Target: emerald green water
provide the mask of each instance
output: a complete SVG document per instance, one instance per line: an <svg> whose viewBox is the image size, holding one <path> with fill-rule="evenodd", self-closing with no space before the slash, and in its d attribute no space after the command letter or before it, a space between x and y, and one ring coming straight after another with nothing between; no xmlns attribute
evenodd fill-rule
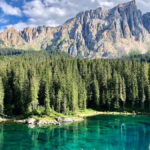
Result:
<svg viewBox="0 0 150 150"><path fill-rule="evenodd" d="M61 127L42 127L30 128L26 125L20 124L11 124L6 123L0 124L0 150L150 150L150 116L111 116L103 115L101 116L97 116L88 118L84 121L79 123L74 123L69 125L65 125Z"/></svg>

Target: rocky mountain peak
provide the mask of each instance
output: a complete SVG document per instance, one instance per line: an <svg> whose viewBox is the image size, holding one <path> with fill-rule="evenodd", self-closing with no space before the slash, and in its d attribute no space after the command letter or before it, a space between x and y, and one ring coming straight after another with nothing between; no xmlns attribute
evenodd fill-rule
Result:
<svg viewBox="0 0 150 150"><path fill-rule="evenodd" d="M44 49L48 50L54 49L58 49L66 52L76 57L78 56L82 57L91 58L99 58L103 57L106 58L119 57L130 52L132 50L141 50L142 53L146 52L147 47L147 43L150 42L150 12L142 16L141 11L137 8L135 0L126 3L120 4L113 8L108 10L102 8L98 8L94 10L89 10L82 12L78 14L73 18L69 20L64 24L58 27L54 28L42 26L35 28L26 27L23 31L18 32L14 28L10 28L6 30L2 33L0 33L0 37L1 43L6 43L0 46L3 47L11 47L25 49L33 49L37 50Z"/></svg>
<svg viewBox="0 0 150 150"><path fill-rule="evenodd" d="M150 12L147 13L142 16L142 21L144 26L150 34Z"/></svg>
<svg viewBox="0 0 150 150"><path fill-rule="evenodd" d="M142 18L142 14L140 10L138 10L136 4L135 0L132 1L127 3L121 4L111 10L110 12L115 12L114 15L116 17L120 16L119 17L119 19L121 24L122 32L125 38L128 36L134 36L135 38L135 40L140 41L144 41L145 36L146 32L147 32L143 26ZM127 30L131 31L129 32L131 33L126 33Z"/></svg>
<svg viewBox="0 0 150 150"><path fill-rule="evenodd" d="M11 27L7 29L6 28L5 32L16 32L17 30L13 27Z"/></svg>
<svg viewBox="0 0 150 150"><path fill-rule="evenodd" d="M136 1L134 0L131 1L126 3L119 4L117 7L136 7Z"/></svg>

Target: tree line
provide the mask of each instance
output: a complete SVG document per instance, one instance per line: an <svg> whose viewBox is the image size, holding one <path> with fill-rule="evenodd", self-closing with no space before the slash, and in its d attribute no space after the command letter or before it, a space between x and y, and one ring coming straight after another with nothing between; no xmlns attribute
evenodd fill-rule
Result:
<svg viewBox="0 0 150 150"><path fill-rule="evenodd" d="M24 54L19 56L7 57L3 57L0 61L0 113L10 115L21 115L33 113L50 114L52 110L54 110L59 113L68 114L74 113L80 109L90 108L102 111L135 111L150 112L150 68L149 63L132 60L120 60L122 59L110 60L96 59L92 60L84 59L77 59L69 57L61 57L59 56L51 57L51 55L37 53L36 55L31 53L32 54Z"/></svg>

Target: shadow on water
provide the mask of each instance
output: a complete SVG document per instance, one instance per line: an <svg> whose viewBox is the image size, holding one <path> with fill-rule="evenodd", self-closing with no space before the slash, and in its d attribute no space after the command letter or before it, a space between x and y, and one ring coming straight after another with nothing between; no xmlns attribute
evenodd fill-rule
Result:
<svg viewBox="0 0 150 150"><path fill-rule="evenodd" d="M150 127L150 122L146 122L140 121L141 122L138 122L142 124Z"/></svg>
<svg viewBox="0 0 150 150"><path fill-rule="evenodd" d="M87 150L85 149L92 150L100 150L98 149L104 150L108 149L109 150L149 150L150 140L150 120L149 116L110 116L102 115L100 116L92 117L85 119L85 121L78 123L74 123L69 125L65 125L60 127L41 127L29 128L28 126L21 124L5 124L7 123L0 124L0 150L52 150L64 150L82 150L80 149Z"/></svg>

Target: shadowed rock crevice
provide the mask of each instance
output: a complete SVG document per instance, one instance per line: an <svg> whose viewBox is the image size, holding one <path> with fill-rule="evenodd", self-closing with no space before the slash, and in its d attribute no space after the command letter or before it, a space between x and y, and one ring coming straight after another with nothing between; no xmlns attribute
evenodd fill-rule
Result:
<svg viewBox="0 0 150 150"><path fill-rule="evenodd" d="M92 10L81 12L71 19L67 21L62 25L54 28L50 27L41 26L36 28L32 28L28 27L21 31L17 31L13 28L8 29L1 33L0 34L0 39L5 44L1 44L0 46L4 48L5 47L20 49L31 50L38 50L42 49L49 50L59 49L60 50L68 53L75 57L80 56L88 58L102 58L100 57L109 58L120 57L125 54L127 54L132 50L137 49L143 53L145 53L148 47L147 43L150 43L150 13L142 15L141 11L137 9L135 0L124 4L120 4L113 8L108 10L104 10L103 8L97 8L96 10Z"/></svg>

